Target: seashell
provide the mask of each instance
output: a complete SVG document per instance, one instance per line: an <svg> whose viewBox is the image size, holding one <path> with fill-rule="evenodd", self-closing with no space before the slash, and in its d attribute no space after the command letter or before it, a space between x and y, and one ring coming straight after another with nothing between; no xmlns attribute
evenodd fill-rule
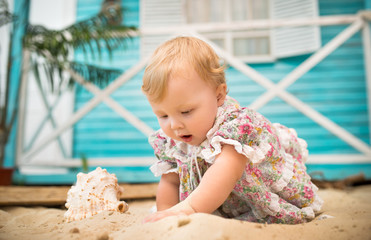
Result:
<svg viewBox="0 0 371 240"><path fill-rule="evenodd" d="M118 185L118 182L115 174L108 173L107 170L98 167L93 171L92 171L87 174L81 173L77 174L77 181L75 185L71 187L67 194L66 208L68 209L64 215L65 221L68 222L84 219L106 210L109 211L126 212L128 209L128 205L125 201L120 201L120 196L124 189Z"/></svg>

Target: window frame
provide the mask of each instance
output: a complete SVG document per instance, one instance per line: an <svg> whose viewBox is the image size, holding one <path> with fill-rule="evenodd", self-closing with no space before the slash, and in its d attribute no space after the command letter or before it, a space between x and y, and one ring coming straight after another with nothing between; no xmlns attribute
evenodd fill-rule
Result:
<svg viewBox="0 0 371 240"><path fill-rule="evenodd" d="M271 40L271 30L246 30L244 31L228 31L207 33L203 33L204 36L214 42L214 39L222 39L224 44L225 45L221 46L217 42L216 44L235 56L236 56L241 60L245 62L260 63L272 62L277 59L273 56ZM256 54L240 55L236 54L234 40L237 39L251 39L262 38L262 37L267 39L268 43L268 54ZM226 11L225 10L224 20L220 23L227 24L233 24L239 21L234 20L232 16L232 8L233 0L223 0ZM219 23L217 22L206 22L202 21L198 22L193 22L189 21L188 12L190 8L191 1L185 1L184 8L184 17L187 24L212 23ZM248 14L246 19L242 21L262 19L260 18L252 18L252 14ZM268 18L269 16L269 0L267 0L266 3L267 13ZM248 0L248 5L253 6L253 0ZM205 2L204 1L203 5L207 4L211 4L211 1ZM250 13L255 11L254 10L250 10ZM203 9L211 9L206 7Z"/></svg>
<svg viewBox="0 0 371 240"><path fill-rule="evenodd" d="M140 0L140 27L147 33L141 36L141 47L140 52L142 57L146 57L152 53L157 46L175 35L186 34L191 31L195 30L210 40L217 39L221 39L225 50L246 63L271 63L279 59L313 53L321 47L321 40L320 27L316 25L301 27L289 27L269 28L268 23L266 28L240 30L235 26L261 22L269 23L270 21L306 19L315 19L319 16L318 4L318 0L266 0L266 10L269 12L261 12L255 20L232 21L231 12L230 8L233 0L222 0L218 3L229 3L224 6L226 14L223 21L206 22L202 21L198 23L187 23L187 11L190 1L188 0ZM262 49L268 53L240 55L234 53L234 38L241 38L252 39L256 37L265 37L268 41ZM270 16L267 20L262 18L262 16ZM192 0L200 4L199 0ZM247 47L241 50L250 49ZM253 4L253 0L248 1ZM260 4L259 8L263 8Z"/></svg>

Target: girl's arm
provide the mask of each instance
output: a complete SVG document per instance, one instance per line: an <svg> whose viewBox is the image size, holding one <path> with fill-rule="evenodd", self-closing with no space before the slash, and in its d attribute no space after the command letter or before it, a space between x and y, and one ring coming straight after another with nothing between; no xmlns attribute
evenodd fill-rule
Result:
<svg viewBox="0 0 371 240"><path fill-rule="evenodd" d="M188 215L196 212L211 213L215 211L227 198L232 191L237 181L241 178L247 162L247 158L244 156L236 152L233 146L228 145L224 145L221 152L218 156L214 163L206 172L202 178L200 184L190 195L186 200L177 204L173 207L165 211L158 212L150 216L145 219L145 222L156 221L168 216L175 215L184 214Z"/></svg>
<svg viewBox="0 0 371 240"><path fill-rule="evenodd" d="M160 211L168 209L179 203L179 177L177 173L170 173L162 175L159 183L156 196L156 200L157 210Z"/></svg>
<svg viewBox="0 0 371 240"><path fill-rule="evenodd" d="M216 159L214 163L205 173L199 186L193 191L189 197L188 202L195 212L211 213L215 211L218 207L222 205L232 191L238 180L242 177L247 161L246 157L236 152L233 146L229 145L224 145L221 152Z"/></svg>

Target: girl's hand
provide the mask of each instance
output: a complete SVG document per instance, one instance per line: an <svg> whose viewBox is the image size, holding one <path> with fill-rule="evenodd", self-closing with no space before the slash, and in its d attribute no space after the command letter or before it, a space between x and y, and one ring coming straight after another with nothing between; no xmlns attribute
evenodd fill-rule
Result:
<svg viewBox="0 0 371 240"><path fill-rule="evenodd" d="M144 219L144 223L150 222L154 222L170 216L179 216L190 215L194 213L195 213L195 211L191 206L189 202L189 199L187 199L183 201L168 209L161 211L156 212L148 216Z"/></svg>
<svg viewBox="0 0 371 240"><path fill-rule="evenodd" d="M146 217L143 222L146 223L151 222L155 222L164 218L172 216L181 216L188 215L184 212L186 211L176 210L166 209L168 210L160 211L156 212Z"/></svg>

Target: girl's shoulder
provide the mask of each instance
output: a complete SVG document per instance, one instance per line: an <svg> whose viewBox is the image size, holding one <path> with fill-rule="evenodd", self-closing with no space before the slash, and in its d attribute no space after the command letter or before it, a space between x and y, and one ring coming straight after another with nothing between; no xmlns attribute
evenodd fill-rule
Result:
<svg viewBox="0 0 371 240"><path fill-rule="evenodd" d="M237 152L244 155L254 163L258 163L264 160L266 155L273 145L278 145L276 131L273 125L265 118L260 114L252 109L241 107L236 100L229 98L219 111L216 121L212 129L208 132L207 136L209 144L203 152L207 159L214 159L221 151L222 145L228 144L234 146Z"/></svg>
<svg viewBox="0 0 371 240"><path fill-rule="evenodd" d="M237 101L231 97L227 96L224 104L218 109L218 113L216 121L215 128L220 128L228 126L230 127L234 125L239 126L244 123L248 123L251 125L257 126L262 124L266 125L271 124L268 119L266 119L263 115L256 111L250 108L246 107L241 107Z"/></svg>

